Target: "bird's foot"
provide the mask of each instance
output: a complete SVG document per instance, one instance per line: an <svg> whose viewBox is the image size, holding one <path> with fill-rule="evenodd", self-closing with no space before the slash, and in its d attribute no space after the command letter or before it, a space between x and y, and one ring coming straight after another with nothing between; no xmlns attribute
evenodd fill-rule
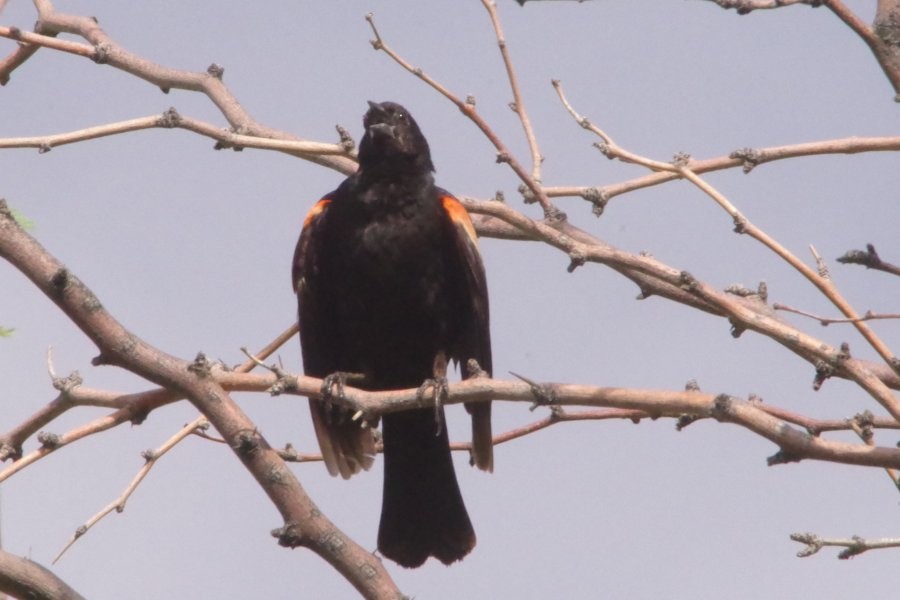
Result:
<svg viewBox="0 0 900 600"><path fill-rule="evenodd" d="M531 412L540 406L548 406L553 409L557 401L557 394L552 384L541 384L517 373L509 372L515 377L529 385L534 398L534 402L530 408Z"/></svg>
<svg viewBox="0 0 900 600"><path fill-rule="evenodd" d="M346 406L345 385L350 384L357 384L363 382L365 378L361 373L344 372L338 371L325 376L320 388L320 392L325 412L327 423L338 426L347 420L349 411Z"/></svg>
<svg viewBox="0 0 900 600"><path fill-rule="evenodd" d="M416 395L419 400L424 399L426 391L431 387L433 396L436 430L435 435L437 436L441 434L443 426L443 404L449 395L449 385L446 376L438 376L438 377L426 379L417 389Z"/></svg>

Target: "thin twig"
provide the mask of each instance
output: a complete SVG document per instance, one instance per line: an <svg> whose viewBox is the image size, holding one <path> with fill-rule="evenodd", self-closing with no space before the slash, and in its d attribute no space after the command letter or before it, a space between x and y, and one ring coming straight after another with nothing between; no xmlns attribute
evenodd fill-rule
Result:
<svg viewBox="0 0 900 600"><path fill-rule="evenodd" d="M25 31L15 27L0 26L0 37L11 39L27 46L45 47L95 60L97 55L97 49L91 45L59 39L54 36Z"/></svg>
<svg viewBox="0 0 900 600"><path fill-rule="evenodd" d="M253 355L257 360L264 360L268 358L283 345L294 338L299 332L299 323L295 323L286 329L260 350ZM249 373L256 366L256 362L252 359L248 358L248 360L235 368L235 372L242 373Z"/></svg>
<svg viewBox="0 0 900 600"><path fill-rule="evenodd" d="M811 318L817 321L823 326L827 326L831 324L837 324L852 323L858 321L880 320L884 319L887 320L900 319L900 313L875 313L867 310L865 314L854 319L842 318L831 318L825 317L780 303L773 303L772 308L775 310L779 310Z"/></svg>
<svg viewBox="0 0 900 600"><path fill-rule="evenodd" d="M620 419L630 420L636 423L649 416L645 411L620 409L597 409L572 412L558 410L541 419L493 436L492 445L497 446L537 432L558 423L580 421L594 421ZM277 451L285 460L298 463L309 462L320 462L323 456L319 453L300 453L289 443L284 449ZM462 451L471 452L472 448L471 442L451 442L450 447L451 451ZM375 444L374 452L383 453L383 444L379 442Z"/></svg>
<svg viewBox="0 0 900 600"><path fill-rule="evenodd" d="M635 423L650 416L644 411L629 409L597 409L572 412L558 410L553 412L545 418L499 434L493 438L493 445L499 445L529 435L558 423L567 422L613 420L629 420ZM451 449L471 451L472 446L470 442L451 444Z"/></svg>
<svg viewBox="0 0 900 600"><path fill-rule="evenodd" d="M85 523L78 527L73 535L52 561L54 565L70 547L81 537L85 534L97 523L114 511L120 513L124 511L128 500L159 459L179 443L197 430L205 429L210 425L204 417L200 417L185 426L155 450L149 450L144 453L145 463L119 497L90 518Z"/></svg>
<svg viewBox="0 0 900 600"><path fill-rule="evenodd" d="M518 81L505 37L502 30L501 25L494 0L482 0L483 5L489 13L508 78L513 96L513 102L511 107L514 111L519 116L530 151L532 160L532 177L537 184L542 181L541 168L543 158L540 152L534 131L526 110Z"/></svg>
<svg viewBox="0 0 900 600"><path fill-rule="evenodd" d="M566 97L559 80L551 80L552 84L565 108L581 127L590 131L602 139L603 144L598 145L598 149L609 158L616 158L624 162L643 166L653 171L661 171L676 172L670 164L653 160L631 152L615 143L610 135L595 125L586 117L577 112Z"/></svg>
<svg viewBox="0 0 900 600"><path fill-rule="evenodd" d="M83 438L105 431L128 421L131 411L124 409L120 410L75 428L62 435L47 436L40 447L15 461L0 472L0 483L27 467L57 450Z"/></svg>
<svg viewBox="0 0 900 600"><path fill-rule="evenodd" d="M867 411L851 418L831 419L819 419L796 413L780 407L756 401L755 405L758 409L787 422L801 427L811 435L816 436L826 432L854 430L854 423L864 419L871 429L900 430L900 422L888 416L882 416L876 417Z"/></svg>

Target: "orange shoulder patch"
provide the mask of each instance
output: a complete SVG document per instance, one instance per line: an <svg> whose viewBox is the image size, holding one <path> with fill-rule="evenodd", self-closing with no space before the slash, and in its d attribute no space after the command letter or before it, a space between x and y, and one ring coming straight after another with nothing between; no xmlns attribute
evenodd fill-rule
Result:
<svg viewBox="0 0 900 600"><path fill-rule="evenodd" d="M444 209L448 214L453 222L463 227L466 233L471 240L473 244L477 245L477 237L474 226L468 213L462 204L454 197L444 194L441 198L441 202Z"/></svg>
<svg viewBox="0 0 900 600"><path fill-rule="evenodd" d="M304 228L308 227L318 216L322 214L331 202L331 198L325 198L320 200L311 208L306 217L303 224Z"/></svg>

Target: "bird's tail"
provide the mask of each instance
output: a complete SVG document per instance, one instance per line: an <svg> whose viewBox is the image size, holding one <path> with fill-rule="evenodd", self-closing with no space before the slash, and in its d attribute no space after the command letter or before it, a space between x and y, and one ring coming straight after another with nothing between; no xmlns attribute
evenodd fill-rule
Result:
<svg viewBox="0 0 900 600"><path fill-rule="evenodd" d="M421 566L429 556L433 556L446 565L461 559L471 551L477 540L461 496L451 459L446 427L441 424L440 433L436 431L435 414L432 409L420 409L385 415L383 419L383 434L385 467L382 512L378 536L378 548L383 555L408 568Z"/></svg>

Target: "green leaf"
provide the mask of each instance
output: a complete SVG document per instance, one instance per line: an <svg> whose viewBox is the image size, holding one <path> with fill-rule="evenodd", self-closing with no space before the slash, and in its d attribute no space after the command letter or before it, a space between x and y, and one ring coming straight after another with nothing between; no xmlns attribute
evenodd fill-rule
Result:
<svg viewBox="0 0 900 600"><path fill-rule="evenodd" d="M33 229L35 225L34 221L24 216L21 212L14 208L10 207L11 212L14 218L21 228L28 230Z"/></svg>

